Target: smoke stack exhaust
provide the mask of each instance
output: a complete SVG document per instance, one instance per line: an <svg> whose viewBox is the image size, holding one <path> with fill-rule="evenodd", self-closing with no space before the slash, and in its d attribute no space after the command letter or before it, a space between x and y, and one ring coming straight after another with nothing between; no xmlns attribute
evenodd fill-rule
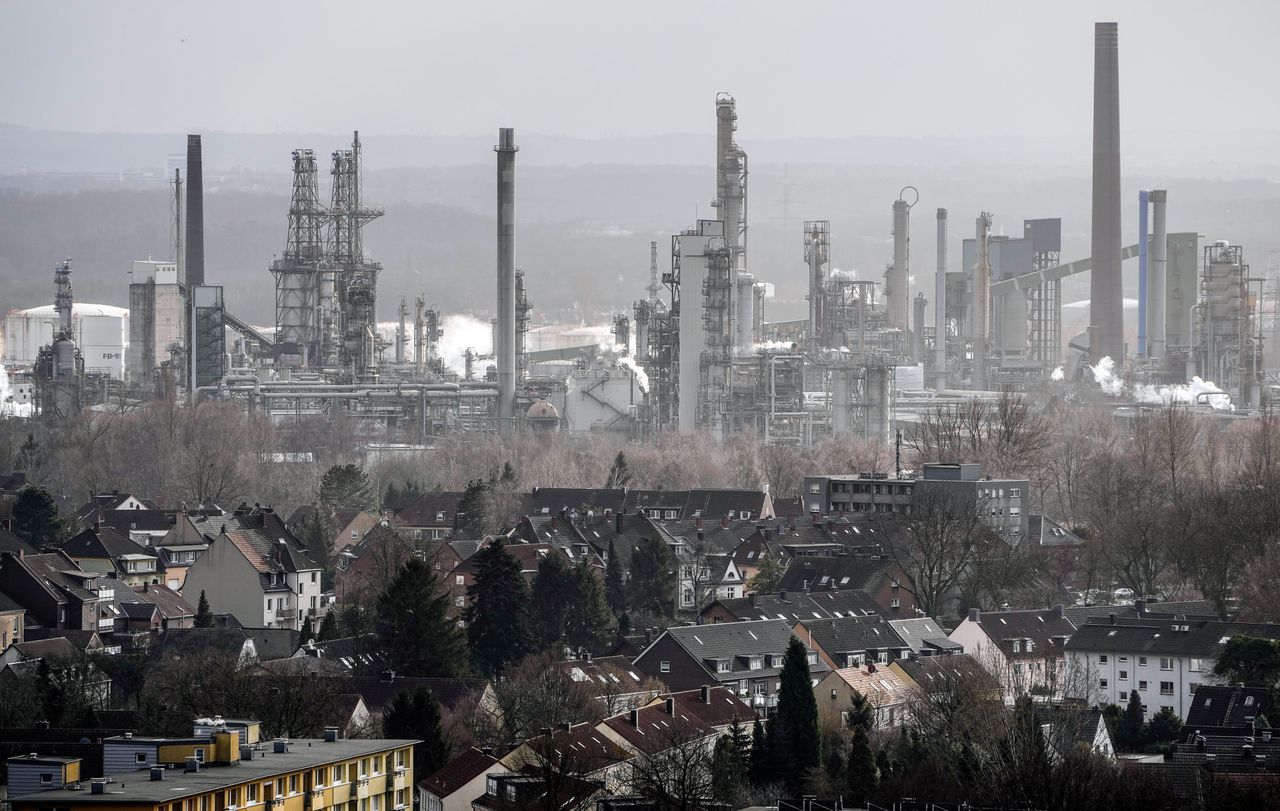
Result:
<svg viewBox="0 0 1280 811"><path fill-rule="evenodd" d="M188 288L205 284L204 262L202 155L201 136L197 134L188 134L187 140L186 223L185 258L185 282Z"/></svg>
<svg viewBox="0 0 1280 811"><path fill-rule="evenodd" d="M1147 319L1148 358L1159 359L1164 356L1166 347L1166 315L1165 311L1167 282L1167 233L1166 220L1167 190L1153 190L1151 194L1153 237L1150 252L1150 273L1148 283Z"/></svg>
<svg viewBox="0 0 1280 811"><path fill-rule="evenodd" d="M1091 251L1092 261L1090 308L1090 352L1094 361L1110 355L1117 364L1123 363L1124 350L1123 295L1121 268L1121 199L1118 54L1118 26L1115 22L1095 23L1095 49Z"/></svg>
<svg viewBox="0 0 1280 811"><path fill-rule="evenodd" d="M493 148L497 155L497 325L495 353L499 388L498 409L499 429L508 431L513 424L516 371L516 285L514 228L515 212L515 155L519 148L515 145L513 128L500 128L499 133L499 144Z"/></svg>

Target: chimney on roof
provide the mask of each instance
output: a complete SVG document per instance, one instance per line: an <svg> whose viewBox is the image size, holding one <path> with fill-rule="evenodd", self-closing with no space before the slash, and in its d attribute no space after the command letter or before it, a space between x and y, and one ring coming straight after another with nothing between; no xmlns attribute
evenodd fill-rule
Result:
<svg viewBox="0 0 1280 811"><path fill-rule="evenodd" d="M1144 616L1147 604L1147 601L1143 598L1139 598L1134 601L1135 610L1139 618L1140 617Z"/></svg>
<svg viewBox="0 0 1280 811"><path fill-rule="evenodd" d="M558 528L558 517L553 515L550 519L550 528L553 532ZM561 514L563 515L563 510Z"/></svg>
<svg viewBox="0 0 1280 811"><path fill-rule="evenodd" d="M758 603L758 596L756 592L751 592L749 595L750 606L753 608L757 607Z"/></svg>
<svg viewBox="0 0 1280 811"><path fill-rule="evenodd" d="M970 622L977 623L981 623L981 610L977 608L970 608L968 612L968 619Z"/></svg>
<svg viewBox="0 0 1280 811"><path fill-rule="evenodd" d="M550 727L540 727L540 737L550 737L552 730Z"/></svg>
<svg viewBox="0 0 1280 811"><path fill-rule="evenodd" d="M703 527L703 519L701 515L695 516L695 527L700 531Z"/></svg>
<svg viewBox="0 0 1280 811"><path fill-rule="evenodd" d="M1109 613L1109 624L1115 626L1117 619L1117 615L1114 613Z"/></svg>
<svg viewBox="0 0 1280 811"><path fill-rule="evenodd" d="M1064 605L1060 604L1056 604L1053 608L1054 614L1056 618L1061 619L1065 618L1065 610Z"/></svg>
<svg viewBox="0 0 1280 811"><path fill-rule="evenodd" d="M667 697L665 700L665 704L664 711L670 716L675 717L675 701L674 697Z"/></svg>
<svg viewBox="0 0 1280 811"><path fill-rule="evenodd" d="M644 628L644 638L646 647L652 644L653 640L653 628Z"/></svg>
<svg viewBox="0 0 1280 811"><path fill-rule="evenodd" d="M727 514L721 517L721 529L728 529L730 522Z"/></svg>
<svg viewBox="0 0 1280 811"><path fill-rule="evenodd" d="M559 730L565 732L570 732L572 729L572 722L568 721L564 721L559 724Z"/></svg>
<svg viewBox="0 0 1280 811"><path fill-rule="evenodd" d="M381 672L381 680L385 683L393 683L396 676L396 673L394 669L386 669Z"/></svg>
<svg viewBox="0 0 1280 811"><path fill-rule="evenodd" d="M615 513L615 529L616 533L621 534L624 530L624 512Z"/></svg>
<svg viewBox="0 0 1280 811"><path fill-rule="evenodd" d="M815 512L811 514L811 518L813 526L820 526L822 521L821 515L819 513Z"/></svg>
<svg viewBox="0 0 1280 811"><path fill-rule="evenodd" d="M629 715L629 722L634 728L639 728L640 724L639 719L639 708L631 708Z"/></svg>
<svg viewBox="0 0 1280 811"><path fill-rule="evenodd" d="M703 685L701 689L701 699L704 704L711 704L711 695L712 687L709 685Z"/></svg>
<svg viewBox="0 0 1280 811"><path fill-rule="evenodd" d="M778 590L778 598L780 602L787 602L787 590Z"/></svg>

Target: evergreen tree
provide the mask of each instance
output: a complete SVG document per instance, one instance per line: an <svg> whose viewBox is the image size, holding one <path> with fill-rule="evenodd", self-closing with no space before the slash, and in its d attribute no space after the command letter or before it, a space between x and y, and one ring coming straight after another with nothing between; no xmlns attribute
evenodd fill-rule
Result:
<svg viewBox="0 0 1280 811"><path fill-rule="evenodd" d="M655 537L646 537L637 544L631 555L631 578L628 585L628 604L633 611L661 619L668 619L675 615L676 561L665 543Z"/></svg>
<svg viewBox="0 0 1280 811"><path fill-rule="evenodd" d="M417 739L422 741L414 746L413 764L416 773L419 769L423 775L431 775L448 763L451 755L450 747L443 729L441 708L429 689L420 686L411 695L406 689L398 692L383 719L383 736L390 739Z"/></svg>
<svg viewBox="0 0 1280 811"><path fill-rule="evenodd" d="M847 713L846 725L850 730L862 729L866 732L870 732L874 728L875 720L875 709L864 695L855 689L851 692L850 707Z"/></svg>
<svg viewBox="0 0 1280 811"><path fill-rule="evenodd" d="M55 727L60 726L66 709L64 693L61 686L52 674L52 670L47 657L40 659L37 669L36 683L37 691L40 701L43 718Z"/></svg>
<svg viewBox="0 0 1280 811"><path fill-rule="evenodd" d="M1168 707L1164 707L1158 713L1154 714L1146 726L1145 737L1150 744L1158 744L1173 743L1179 740L1182 727L1182 720Z"/></svg>
<svg viewBox="0 0 1280 811"><path fill-rule="evenodd" d="M877 751L875 761L877 771L881 779L887 776L893 772L894 768L889 752L887 748L882 747Z"/></svg>
<svg viewBox="0 0 1280 811"><path fill-rule="evenodd" d="M499 678L509 666L523 658L532 648L528 626L529 589L516 560L506 550L502 540L498 539L488 546L476 552L472 559L476 568L475 582L468 588L469 605L464 615L467 626L467 637L473 663L482 674L490 678Z"/></svg>
<svg viewBox="0 0 1280 811"><path fill-rule="evenodd" d="M758 594L772 594L776 592L779 584L784 573L784 569L780 562L772 552L767 549L761 555L757 572L748 582L748 588Z"/></svg>
<svg viewBox="0 0 1280 811"><path fill-rule="evenodd" d="M859 726L854 729L845 776L846 796L854 807L863 807L866 801L876 788L879 776L875 757L872 752L865 727Z"/></svg>
<svg viewBox="0 0 1280 811"><path fill-rule="evenodd" d="M1129 700L1119 724L1120 738L1117 742L1118 746L1125 751L1140 751L1145 744L1144 726L1145 722L1141 701L1137 690L1132 690Z"/></svg>
<svg viewBox="0 0 1280 811"><path fill-rule="evenodd" d="M383 498L383 505L385 509L393 512L398 512L417 500L425 491L421 483L416 480L406 480L403 487L397 487L394 481L388 484Z"/></svg>
<svg viewBox="0 0 1280 811"><path fill-rule="evenodd" d="M572 583L571 571L566 558L557 551L540 558L532 590L530 617L535 646L541 650L555 643L564 641L568 620Z"/></svg>
<svg viewBox="0 0 1280 811"><path fill-rule="evenodd" d="M489 524L488 505L490 486L485 480L476 479L468 481L462 496L459 501L456 516L456 532L458 537L466 539L479 539L483 537Z"/></svg>
<svg viewBox="0 0 1280 811"><path fill-rule="evenodd" d="M313 626L311 617L303 620L298 642L299 646L304 646L314 638L313 631Z"/></svg>
<svg viewBox="0 0 1280 811"><path fill-rule="evenodd" d="M403 675L425 677L459 677L467 671L466 641L456 622L448 614L449 601L447 592L441 587L432 568L419 558L410 557L378 599L375 624L377 636L391 666Z"/></svg>
<svg viewBox="0 0 1280 811"><path fill-rule="evenodd" d="M293 534L306 550L308 557L323 567L327 585L332 576L331 561L334 555L334 538L336 531L326 509L318 508L310 511L292 529Z"/></svg>
<svg viewBox="0 0 1280 811"><path fill-rule="evenodd" d="M1241 683L1246 686L1275 688L1280 679L1280 642L1264 638L1241 635L1235 635L1227 640L1216 658L1213 673L1225 683Z"/></svg>
<svg viewBox="0 0 1280 811"><path fill-rule="evenodd" d="M630 482L632 478L626 458L623 452L619 451L612 464L606 481L604 485L606 489L618 489L625 488Z"/></svg>
<svg viewBox="0 0 1280 811"><path fill-rule="evenodd" d="M198 601L197 610L194 620L194 627L199 628L213 628L214 620L205 591L201 590Z"/></svg>
<svg viewBox="0 0 1280 811"><path fill-rule="evenodd" d="M614 627L614 618L607 603L604 586L600 577L589 563L584 558L570 572L573 588L569 605L566 641L575 650L584 649L595 654L609 641Z"/></svg>
<svg viewBox="0 0 1280 811"><path fill-rule="evenodd" d="M362 467L354 464L332 465L322 476L319 493L321 503L333 509L355 508L366 510L374 508L377 500L372 482Z"/></svg>
<svg viewBox="0 0 1280 811"><path fill-rule="evenodd" d="M771 767L772 758L766 729L762 721L758 717L754 722L751 735L752 740L749 757L750 771L749 776L753 785L761 786L771 782L773 775Z"/></svg>
<svg viewBox="0 0 1280 811"><path fill-rule="evenodd" d="M812 687L807 650L798 637L792 636L785 655L780 679L781 687L779 693L776 716L780 738L775 743L775 765L779 751L783 746L794 761L794 767L786 773L789 784L795 785L804 772L820 765L820 735L816 702Z"/></svg>
<svg viewBox="0 0 1280 811"><path fill-rule="evenodd" d="M38 549L54 548L61 539L64 528L54 499L45 489L31 485L26 485L20 489L11 509L12 532Z"/></svg>
<svg viewBox="0 0 1280 811"><path fill-rule="evenodd" d="M740 796L743 778L747 768L747 751L741 747L741 728L735 719L734 725L729 731L718 738L714 747L710 766L712 786L712 796L722 802Z"/></svg>
<svg viewBox="0 0 1280 811"><path fill-rule="evenodd" d="M323 642L338 638L337 612L333 610L329 610L325 615L321 623L316 639L317 642Z"/></svg>
<svg viewBox="0 0 1280 811"><path fill-rule="evenodd" d="M627 603L622 565L615 551L614 539L610 538L608 548L605 575L605 591L608 604L615 616L620 618L627 612Z"/></svg>

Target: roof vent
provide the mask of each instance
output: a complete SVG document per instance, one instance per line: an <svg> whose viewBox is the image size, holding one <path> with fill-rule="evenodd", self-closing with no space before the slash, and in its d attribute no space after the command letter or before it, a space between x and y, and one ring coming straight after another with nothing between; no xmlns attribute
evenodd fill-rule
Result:
<svg viewBox="0 0 1280 811"><path fill-rule="evenodd" d="M162 781L164 777L165 768L157 766L150 769L150 781Z"/></svg>
<svg viewBox="0 0 1280 811"><path fill-rule="evenodd" d="M289 745L287 739L280 738L282 739L276 739L273 744L273 751L278 754L283 753L287 753Z"/></svg>
<svg viewBox="0 0 1280 811"><path fill-rule="evenodd" d="M332 743L337 741L339 736L339 731L337 727L332 726L324 728L324 741L327 742Z"/></svg>
<svg viewBox="0 0 1280 811"><path fill-rule="evenodd" d="M92 794L96 795L105 794L107 783L107 779L95 779L91 781L90 789Z"/></svg>
<svg viewBox="0 0 1280 811"><path fill-rule="evenodd" d="M199 760L194 756L190 756L185 758L185 764L184 773L194 773L199 771Z"/></svg>

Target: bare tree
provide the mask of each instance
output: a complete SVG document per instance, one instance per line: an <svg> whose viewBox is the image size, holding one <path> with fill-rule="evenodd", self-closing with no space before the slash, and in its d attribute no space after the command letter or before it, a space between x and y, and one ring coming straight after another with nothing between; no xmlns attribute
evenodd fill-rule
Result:
<svg viewBox="0 0 1280 811"><path fill-rule="evenodd" d="M712 758L715 736L683 719L673 718L669 724L645 739L630 767L630 791L653 802L660 808L672 811L700 811L709 807L713 801Z"/></svg>

